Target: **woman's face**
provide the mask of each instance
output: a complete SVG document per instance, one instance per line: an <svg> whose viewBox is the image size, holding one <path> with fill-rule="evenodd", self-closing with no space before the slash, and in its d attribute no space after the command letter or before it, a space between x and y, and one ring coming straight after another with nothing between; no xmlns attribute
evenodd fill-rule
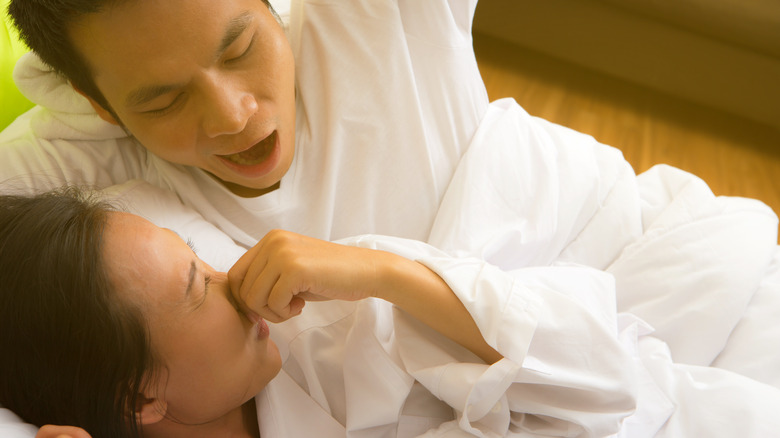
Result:
<svg viewBox="0 0 780 438"><path fill-rule="evenodd" d="M162 402L168 419L185 424L201 424L217 420L245 403L260 391L280 371L281 361L276 345L269 339L268 325L251 323L234 305L225 273L217 272L197 257L186 243L172 231L160 228L134 214L111 212L104 235L104 258L110 279L120 297L139 308L145 317L151 334L152 347L162 366L158 380L151 386L154 393L145 395Z"/></svg>
<svg viewBox="0 0 780 438"><path fill-rule="evenodd" d="M295 103L293 55L283 30L269 10L260 0L136 0L120 2L101 12L85 16L69 29L74 44L85 58L96 83L120 121L148 150L171 162L199 167L209 172L232 188L236 186L253 189L259 194L275 185L289 169L294 153ZM98 106L98 113L107 120L116 122L113 116Z"/></svg>

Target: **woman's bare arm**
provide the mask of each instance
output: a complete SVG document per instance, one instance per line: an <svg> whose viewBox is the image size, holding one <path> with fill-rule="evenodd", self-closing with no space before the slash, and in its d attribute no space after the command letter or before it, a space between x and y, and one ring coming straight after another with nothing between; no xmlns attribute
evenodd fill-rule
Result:
<svg viewBox="0 0 780 438"><path fill-rule="evenodd" d="M394 304L429 326L468 349L488 363L496 362L502 357L485 342L470 314L447 284L436 274L422 264L389 252L343 245L312 238L285 231L272 231L238 261L229 272L231 289L237 302L250 318L262 317L272 322L280 322L298 314L308 300L334 299L352 301L373 297L381 298Z"/></svg>

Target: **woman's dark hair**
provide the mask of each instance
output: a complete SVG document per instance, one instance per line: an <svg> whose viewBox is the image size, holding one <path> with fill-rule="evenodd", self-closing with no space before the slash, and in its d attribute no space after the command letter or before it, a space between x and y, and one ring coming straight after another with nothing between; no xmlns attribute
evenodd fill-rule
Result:
<svg viewBox="0 0 780 438"><path fill-rule="evenodd" d="M76 21L89 14L98 13L108 8L130 0L11 0L8 8L8 12L23 41L31 49L46 63L71 82L74 86L93 99L119 120L103 94L96 85L88 64L71 40L69 29ZM278 16L273 9L268 0L261 0L278 20Z"/></svg>
<svg viewBox="0 0 780 438"><path fill-rule="evenodd" d="M107 276L102 257L102 238L111 206L93 199L86 192L71 188L34 196L0 196L0 405L12 410L24 420L36 425L51 424L75 425L83 428L95 437L139 436L136 411L147 373L154 365L147 328L140 311L116 297Z"/></svg>

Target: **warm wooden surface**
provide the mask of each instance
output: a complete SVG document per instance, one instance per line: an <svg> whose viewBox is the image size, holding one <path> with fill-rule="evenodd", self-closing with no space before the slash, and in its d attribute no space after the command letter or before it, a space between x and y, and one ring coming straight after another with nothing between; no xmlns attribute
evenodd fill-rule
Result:
<svg viewBox="0 0 780 438"><path fill-rule="evenodd" d="M514 97L529 113L591 135L601 142L619 148L638 173L660 163L669 164L696 174L707 182L716 195L756 197L780 213L780 131L691 104L560 62L551 58L507 44L502 41L475 34L475 46L480 67L491 101L503 97Z"/></svg>

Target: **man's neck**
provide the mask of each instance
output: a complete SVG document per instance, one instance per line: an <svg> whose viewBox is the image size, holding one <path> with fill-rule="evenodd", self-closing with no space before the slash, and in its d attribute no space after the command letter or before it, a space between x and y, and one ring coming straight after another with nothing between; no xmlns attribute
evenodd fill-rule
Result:
<svg viewBox="0 0 780 438"><path fill-rule="evenodd" d="M245 198L252 198L261 196L276 190L280 188L280 181L270 187L259 189L251 188L239 185L231 182L225 181L210 173L211 172L205 172L224 186L235 195Z"/></svg>

